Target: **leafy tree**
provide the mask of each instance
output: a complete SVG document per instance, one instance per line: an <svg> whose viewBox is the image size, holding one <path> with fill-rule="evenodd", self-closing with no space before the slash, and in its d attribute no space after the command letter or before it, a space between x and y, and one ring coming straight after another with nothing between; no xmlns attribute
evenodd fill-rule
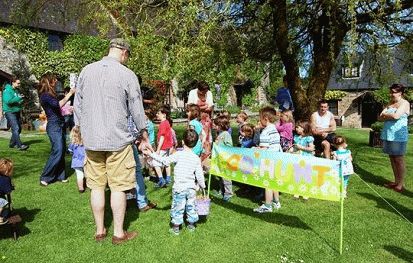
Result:
<svg viewBox="0 0 413 263"><path fill-rule="evenodd" d="M273 0L263 1L235 0L236 11L231 18L234 24L239 26L242 31L248 34L251 43L250 52L256 57L266 60L272 60L274 55L278 55L284 66L288 81L288 85L292 92L292 97L296 105L296 114L298 118L307 117L316 109L317 101L324 97L329 79L339 53L343 51L349 56L362 49L370 46L377 47L398 43L407 36L412 34L412 24L413 1L406 0L384 1L376 0L364 1L349 0L343 1L323 1L319 0L299 1ZM300 72L304 67L308 74L308 86L303 86L303 81L300 77Z"/></svg>

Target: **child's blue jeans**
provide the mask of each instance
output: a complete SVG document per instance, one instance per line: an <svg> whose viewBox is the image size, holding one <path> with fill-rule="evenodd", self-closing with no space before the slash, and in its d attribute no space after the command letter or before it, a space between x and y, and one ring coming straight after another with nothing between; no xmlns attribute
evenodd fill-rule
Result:
<svg viewBox="0 0 413 263"><path fill-rule="evenodd" d="M171 215L171 223L175 225L179 225L183 224L183 218L184 212L186 212L187 218L188 223L192 224L198 221L199 218L195 208L196 192L194 189L187 189L180 192L173 192L172 197L172 203L170 215Z"/></svg>

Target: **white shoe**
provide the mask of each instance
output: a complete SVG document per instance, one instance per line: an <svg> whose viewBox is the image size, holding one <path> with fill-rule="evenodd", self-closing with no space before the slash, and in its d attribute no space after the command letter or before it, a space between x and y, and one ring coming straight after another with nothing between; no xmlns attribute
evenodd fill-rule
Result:
<svg viewBox="0 0 413 263"><path fill-rule="evenodd" d="M254 212L261 213L266 213L274 211L272 210L272 206L268 207L264 204L263 203L260 207L253 209Z"/></svg>
<svg viewBox="0 0 413 263"><path fill-rule="evenodd" d="M277 210L281 208L281 203L280 202L276 202L272 201L274 202L272 203L275 210L276 209Z"/></svg>

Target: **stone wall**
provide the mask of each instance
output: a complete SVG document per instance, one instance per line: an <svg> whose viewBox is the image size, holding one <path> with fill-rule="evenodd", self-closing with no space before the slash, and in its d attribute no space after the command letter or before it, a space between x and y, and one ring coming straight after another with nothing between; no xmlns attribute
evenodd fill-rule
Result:
<svg viewBox="0 0 413 263"><path fill-rule="evenodd" d="M363 95L366 91L360 91L358 92L348 92L348 93L342 100L338 102L338 117L342 119L342 125L343 127L354 128L361 128L362 126L361 111L362 109L359 110L359 106L358 98Z"/></svg>

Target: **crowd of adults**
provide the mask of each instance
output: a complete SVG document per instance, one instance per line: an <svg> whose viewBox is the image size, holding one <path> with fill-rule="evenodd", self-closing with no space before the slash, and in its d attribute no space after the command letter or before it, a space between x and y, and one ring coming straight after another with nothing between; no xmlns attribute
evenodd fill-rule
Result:
<svg viewBox="0 0 413 263"><path fill-rule="evenodd" d="M60 109L75 93L74 108L74 123L80 127L87 156L84 168L87 178L87 185L91 190L91 206L96 226L95 239L99 241L106 238L107 234L104 222L105 200L105 187L109 187L111 191L110 202L113 215L114 231L112 242L118 244L137 237L137 232L129 232L124 229L124 220L126 208L126 199L125 192L136 187L135 169L137 161L134 155L133 143L135 139L129 130L127 117L131 115L136 128L140 130L145 128L145 118L142 95L138 78L135 73L125 66L131 51L130 46L124 39L113 39L110 43L108 55L101 60L84 67L79 76L76 88L72 87L60 101L56 93L56 75L46 74L41 77L38 87L40 102L47 116L47 132L51 145L51 151L40 178L40 185L46 186L55 181L66 182L65 165L65 120ZM403 97L404 87L400 85L390 86L391 102L379 116L385 123L382 138L384 142L384 153L389 154L396 181L385 185L402 192L406 170L403 156L406 152L407 132L407 118L410 108L409 104ZM9 144L10 148L25 150L29 147L22 144L19 135L21 131L21 113L23 98L18 91L20 81L15 78L3 90L3 111L11 128L12 135ZM326 101L320 101L318 110L311 115L312 132L315 138L316 149L326 158L330 158L336 123ZM201 111L210 115L214 107L213 96L205 82L199 82L195 88L189 92L188 103L198 105ZM292 110L292 99L285 87L277 98L281 106ZM212 123L207 117L204 122Z"/></svg>

